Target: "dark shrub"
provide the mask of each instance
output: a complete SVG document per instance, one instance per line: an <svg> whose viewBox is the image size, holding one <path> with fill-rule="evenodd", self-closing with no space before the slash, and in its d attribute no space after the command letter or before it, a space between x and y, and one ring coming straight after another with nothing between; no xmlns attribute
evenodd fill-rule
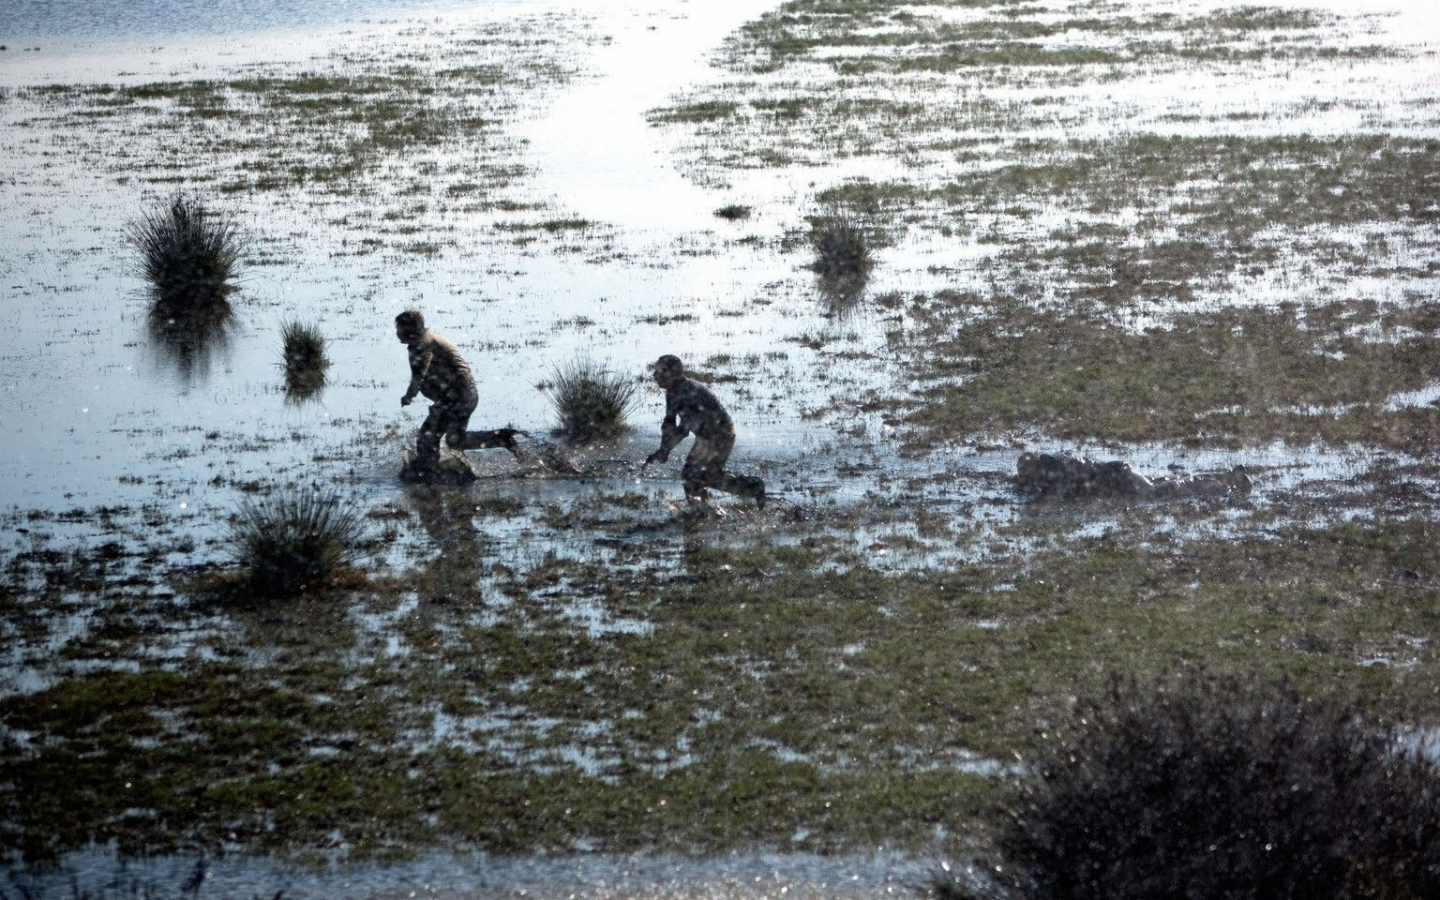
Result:
<svg viewBox="0 0 1440 900"><path fill-rule="evenodd" d="M581 358L555 368L545 389L559 420L558 434L575 444L618 435L627 428L627 416L634 402L637 386L635 382L608 370L594 360Z"/></svg>
<svg viewBox="0 0 1440 900"><path fill-rule="evenodd" d="M728 204L717 209L713 212L716 216L730 221L735 221L749 218L752 212L752 207L740 204Z"/></svg>
<svg viewBox="0 0 1440 900"><path fill-rule="evenodd" d="M824 279L832 281L848 281L863 280L874 264L869 238L861 222L850 213L836 209L810 219L810 242L816 254L816 258L811 267Z"/></svg>
<svg viewBox="0 0 1440 900"><path fill-rule="evenodd" d="M161 210L144 212L140 219L127 227L127 239L141 253L140 271L153 288L158 304L178 308L201 306L223 301L232 288L230 283L245 248L245 240L236 226L208 208L200 201L180 195L174 198Z"/></svg>
<svg viewBox="0 0 1440 900"><path fill-rule="evenodd" d="M1069 726L1056 735L1021 781L1021 798L998 841L1017 896L1048 900L1154 898L1382 898L1404 900L1440 897L1440 776L1434 763L1405 748L1396 729L1370 724L1356 708L1305 699L1288 683L1266 689L1236 678L1190 673L1150 683L1114 680L1101 701L1080 703Z"/></svg>
<svg viewBox="0 0 1440 900"><path fill-rule="evenodd" d="M237 560L248 572L252 588L263 595L277 597L292 596L306 587L323 583L353 559L353 549L363 530L362 521L336 491L307 486L281 488L264 499L242 503L232 526Z"/></svg>
<svg viewBox="0 0 1440 900"><path fill-rule="evenodd" d="M287 398L295 402L307 399L315 394L325 385L327 372L330 362L326 353L326 339L315 324L292 321L283 324L281 329Z"/></svg>

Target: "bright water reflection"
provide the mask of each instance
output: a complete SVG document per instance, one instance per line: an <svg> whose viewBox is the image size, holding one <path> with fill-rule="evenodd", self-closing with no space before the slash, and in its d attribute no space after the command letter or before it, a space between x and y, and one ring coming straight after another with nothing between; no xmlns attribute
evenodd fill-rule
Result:
<svg viewBox="0 0 1440 900"><path fill-rule="evenodd" d="M9 0L0 6L0 38L18 44L39 40L103 41L118 38L158 37L182 34L225 34L334 24L448 8L473 7L476 3L462 3L457 0L277 0L260 3L231 0L128 0L124 2L56 2L52 0ZM519 5L517 0L483 0L488 6Z"/></svg>

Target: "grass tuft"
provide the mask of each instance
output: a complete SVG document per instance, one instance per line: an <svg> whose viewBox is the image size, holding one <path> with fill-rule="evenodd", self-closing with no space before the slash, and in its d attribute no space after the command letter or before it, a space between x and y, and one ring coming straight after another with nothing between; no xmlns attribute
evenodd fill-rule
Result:
<svg viewBox="0 0 1440 900"><path fill-rule="evenodd" d="M559 420L558 433L571 443L583 443L616 436L628 428L627 416L635 401L636 383L623 376L609 371L593 359L583 357L555 367L549 382L544 388Z"/></svg>
<svg viewBox="0 0 1440 900"><path fill-rule="evenodd" d="M731 221L736 221L749 218L753 212L750 206L739 204L728 204L715 210L714 213L717 217Z"/></svg>
<svg viewBox="0 0 1440 900"><path fill-rule="evenodd" d="M817 256L811 266L824 280L856 280L865 278L875 263L869 239L863 226L853 214L836 209L811 218L810 242Z"/></svg>
<svg viewBox="0 0 1440 900"><path fill-rule="evenodd" d="M1101 700L1079 703L1070 726L1043 747L1020 786L1020 800L999 840L1015 897L1056 900L1198 897L1415 898L1440 896L1440 774L1435 763L1409 749L1397 728L1371 724L1355 707L1303 698L1288 682L1267 689L1241 679L1190 672L1149 684L1114 678Z"/></svg>
<svg viewBox="0 0 1440 900"><path fill-rule="evenodd" d="M297 321L283 323L281 330L287 399L298 402L314 396L326 384L326 375L330 362L326 353L326 341L317 324Z"/></svg>
<svg viewBox="0 0 1440 900"><path fill-rule="evenodd" d="M145 212L127 227L127 240L140 254L140 272L153 288L158 305L178 309L199 307L223 302L232 288L231 282L246 247L246 240L237 226L196 199L177 194L163 209Z"/></svg>
<svg viewBox="0 0 1440 900"><path fill-rule="evenodd" d="M251 588L265 597L290 597L311 586L322 584L338 573L353 557L355 545L363 531L363 521L334 489L306 486L279 489L263 499L243 502L232 525L232 537L236 545L236 560L247 570Z"/></svg>

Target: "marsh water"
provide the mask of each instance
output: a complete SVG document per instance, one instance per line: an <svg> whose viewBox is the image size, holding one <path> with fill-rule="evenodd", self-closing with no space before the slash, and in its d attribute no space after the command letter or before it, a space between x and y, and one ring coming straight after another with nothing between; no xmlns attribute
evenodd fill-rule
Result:
<svg viewBox="0 0 1440 900"><path fill-rule="evenodd" d="M405 571L441 555L455 525L395 478L423 413L398 404L409 374L390 325L396 312L415 305L470 358L482 397L471 427L517 426L543 437L555 422L543 385L557 365L584 354L637 381L641 399L626 437L575 452L586 474L576 479L518 465L498 450L471 454L483 478L461 496L475 509L518 500L513 516L459 518L478 533L492 562L521 565L555 555L606 564L639 547L655 566L683 570L689 545L759 532L787 542L786 516L914 503L982 536L1036 514L1015 499L1007 481L1024 449L1122 454L1141 472L1187 474L1246 466L1258 476L1247 505L1195 521L1157 511L1156 535L1221 534L1277 497L1314 496L1306 515L1343 519L1370 514L1354 483L1375 470L1402 470L1415 460L1366 447L1195 449L1163 443L1096 447L1039 435L902 453L895 422L879 412L837 412L837 399L886 394L909 387L886 337L905 317L874 298L985 283L997 248L977 241L904 236L887 247L859 302L826 295L798 249L816 185L858 175L877 180L914 161L857 156L783 166L706 169L676 130L655 127L650 111L729 77L712 63L727 35L774 7L771 1L313 2L267 4L9 2L0 7L0 306L8 313L0 345L0 509L5 553L121 544L134 564L201 565L224 559L228 517L264 484L339 483L360 510L409 517L370 552L372 563ZM229 327L176 344L155 331L124 229L139 212L180 189L208 190L293 169L326 152L288 135L274 136L287 154L187 144L199 136L98 117L82 128L44 98L46 86L125 86L326 72L353 75L396 60L430 75L470 66L531 67L506 96L483 146L419 146L388 160L363 187L333 194L316 181L283 192L233 191L220 196L252 241ZM206 890L222 895L727 897L900 896L927 872L930 861L880 852L872 856L742 855L724 859L428 857L412 864L306 871L245 859L210 863ZM672 351L715 379L741 431L732 466L763 475L778 503L692 528L675 526L679 466L639 468L656 443L663 400L644 364ZM1337 63L1326 81L1258 98L1244 81L1209 85L1204 103L1223 109L1306 108L1313 96L1367 97L1371 119L1420 137L1440 137L1440 126L1405 98L1440 94L1434 60ZM191 858L127 862L100 848L13 883L41 892L172 891L195 865ZM901 568L959 563L986 553L986 537L937 544L918 539L913 525L855 514L835 531L878 566ZM84 615L57 618L43 635L6 636L0 694L35 693L74 671L56 653L88 630ZM329 383L314 401L288 402L281 373L280 326L295 318L318 323L329 340ZM1185 72L1124 89L1141 122L1167 129L1204 76ZM1440 28L1434 4L1365 3L1379 17L1367 40L1431 41ZM1270 303L1278 291L1313 300L1335 290L1327 272L1299 282L1257 279L1200 298L1212 307ZM1111 522L1106 511L1042 513L1071 534L1105 534ZM579 598L573 611L578 630L644 629ZM1367 122L1330 116L1319 105L1307 114L1314 133L1363 131ZM1377 288L1381 299L1436 291L1434 272ZM1393 397L1398 406L1432 406L1434 387ZM169 649L178 659L204 650L200 633ZM1136 330L1165 322L1163 305L1130 322ZM753 210L737 222L714 216L727 203ZM1035 235L1056 224L1039 215Z"/></svg>

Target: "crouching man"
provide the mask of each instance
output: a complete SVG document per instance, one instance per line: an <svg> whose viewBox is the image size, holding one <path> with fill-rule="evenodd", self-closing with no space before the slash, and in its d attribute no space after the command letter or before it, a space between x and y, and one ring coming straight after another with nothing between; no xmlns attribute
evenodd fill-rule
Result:
<svg viewBox="0 0 1440 900"><path fill-rule="evenodd" d="M734 446L735 434L731 417L708 388L685 377L683 365L678 357L667 354L659 358L652 366L655 381L666 393L666 410L661 426L661 447L647 458L646 464L667 461L671 450L692 432L696 437L682 469L682 478L687 499L696 504L707 500L707 488L714 488L725 492L754 498L758 506L764 507L766 499L764 482L759 477L730 475L723 469Z"/></svg>
<svg viewBox="0 0 1440 900"><path fill-rule="evenodd" d="M402 406L409 405L417 395L422 395L433 402L418 434L413 468L417 473L433 472L439 460L439 448L442 435L452 450L503 448L520 457L515 440L516 430L507 428L494 431L467 431L468 422L478 403L478 395L472 371L452 343L427 329L423 315L412 308L397 315L395 321L397 338L407 346L411 376L410 383L401 399Z"/></svg>

